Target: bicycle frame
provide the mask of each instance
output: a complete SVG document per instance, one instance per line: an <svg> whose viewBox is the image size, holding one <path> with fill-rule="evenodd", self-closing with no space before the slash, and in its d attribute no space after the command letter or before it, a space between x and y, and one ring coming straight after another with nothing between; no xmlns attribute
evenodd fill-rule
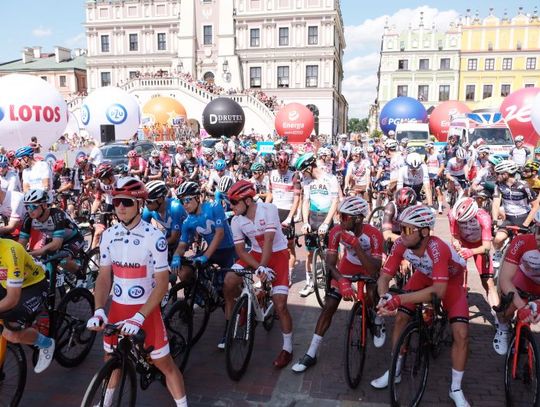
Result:
<svg viewBox="0 0 540 407"><path fill-rule="evenodd" d="M516 374L519 351L521 335L522 330L525 326L528 330L530 327L530 323L523 322L519 320L518 321L515 328L515 335L514 352L512 364L512 378L516 379ZM528 359L530 372L532 373L532 351L529 346L527 350L527 357Z"/></svg>
<svg viewBox="0 0 540 407"><path fill-rule="evenodd" d="M376 280L370 277L365 276L361 275L356 275L351 277L351 281L357 283L357 290L356 297L354 300L355 303L360 302L362 306L362 347L366 347L367 334L366 330L367 322L366 294L365 289L366 285L376 283Z"/></svg>

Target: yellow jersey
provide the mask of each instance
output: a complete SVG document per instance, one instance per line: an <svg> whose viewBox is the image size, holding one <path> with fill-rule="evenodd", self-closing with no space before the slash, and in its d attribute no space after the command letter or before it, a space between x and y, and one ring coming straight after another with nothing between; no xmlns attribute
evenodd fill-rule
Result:
<svg viewBox="0 0 540 407"><path fill-rule="evenodd" d="M526 180L530 188L536 192L540 191L540 178L536 177L535 178L531 177L532 178L527 178Z"/></svg>
<svg viewBox="0 0 540 407"><path fill-rule="evenodd" d="M11 287L16 287L23 288L37 283L45 279L45 272L43 268L34 261L34 260L21 244L12 240L6 239L0 239L0 283L4 288Z"/></svg>

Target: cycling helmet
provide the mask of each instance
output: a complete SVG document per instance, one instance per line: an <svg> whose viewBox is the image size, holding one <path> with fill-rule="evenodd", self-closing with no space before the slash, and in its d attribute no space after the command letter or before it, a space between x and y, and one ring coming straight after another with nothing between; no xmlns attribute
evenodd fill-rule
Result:
<svg viewBox="0 0 540 407"><path fill-rule="evenodd" d="M497 155L493 155L493 154L488 156L488 162L494 166L498 165L499 163L503 161L503 158Z"/></svg>
<svg viewBox="0 0 540 407"><path fill-rule="evenodd" d="M122 195L137 199L146 199L148 195L148 192L145 187L144 183L137 178L133 177L123 177L118 180L112 192L112 196L118 196Z"/></svg>
<svg viewBox="0 0 540 407"><path fill-rule="evenodd" d="M303 171L315 165L316 164L316 160L313 154L311 153L306 153L299 157L295 165L295 166L298 171Z"/></svg>
<svg viewBox="0 0 540 407"><path fill-rule="evenodd" d="M105 163L102 163L96 168L95 173L95 177L99 179L107 178L108 177L114 174L114 170L111 164L107 162L103 162ZM126 171L127 173L127 168Z"/></svg>
<svg viewBox="0 0 540 407"><path fill-rule="evenodd" d="M524 166L524 169L527 169L533 172L538 172L538 171L540 168L540 163L538 162L529 160L529 162L528 160Z"/></svg>
<svg viewBox="0 0 540 407"><path fill-rule="evenodd" d="M485 145L482 145L477 148L477 152L478 154L482 154L483 153L488 154L490 153L490 149L489 146Z"/></svg>
<svg viewBox="0 0 540 407"><path fill-rule="evenodd" d="M394 136L395 135L395 131L394 130L390 130L388 133L388 136Z"/></svg>
<svg viewBox="0 0 540 407"><path fill-rule="evenodd" d="M264 155L263 159L265 162L266 163L272 163L273 161L273 154L269 153Z"/></svg>
<svg viewBox="0 0 540 407"><path fill-rule="evenodd" d="M253 172L259 172L259 171L263 172L265 170L265 166L262 164L258 162L257 162L253 164L252 165L250 169Z"/></svg>
<svg viewBox="0 0 540 407"><path fill-rule="evenodd" d="M496 173L507 173L511 175L515 174L517 172L518 168L517 164L514 162L510 160L502 160L499 164L495 165L494 169Z"/></svg>
<svg viewBox="0 0 540 407"><path fill-rule="evenodd" d="M400 144L405 145L407 145L409 141L410 140L406 137L405 137L401 139Z"/></svg>
<svg viewBox="0 0 540 407"><path fill-rule="evenodd" d="M434 143L432 142L427 142L426 145L426 149L432 148L434 147Z"/></svg>
<svg viewBox="0 0 540 407"><path fill-rule="evenodd" d="M477 202L473 198L469 197L463 197L457 201L452 209L452 216L459 222L466 222L475 217L477 213L479 208Z"/></svg>
<svg viewBox="0 0 540 407"><path fill-rule="evenodd" d="M87 162L88 160L88 156L87 158L86 154L80 154L76 159L76 164L79 165L80 165Z"/></svg>
<svg viewBox="0 0 540 407"><path fill-rule="evenodd" d="M47 203L49 197L47 192L43 190L39 189L31 189L24 194L23 201L24 204L36 204Z"/></svg>
<svg viewBox="0 0 540 407"><path fill-rule="evenodd" d="M7 156L5 155L0 155L0 168L4 168L9 166L9 161Z"/></svg>
<svg viewBox="0 0 540 407"><path fill-rule="evenodd" d="M65 167L65 161L63 160L56 160L52 167L53 172L58 173L62 171Z"/></svg>
<svg viewBox="0 0 540 407"><path fill-rule="evenodd" d="M15 157L16 159L16 152L13 150L9 150L6 154L7 158L10 160L14 159Z"/></svg>
<svg viewBox="0 0 540 407"><path fill-rule="evenodd" d="M214 169L217 171L224 171L226 168L226 161L222 159L219 159L214 162Z"/></svg>
<svg viewBox="0 0 540 407"><path fill-rule="evenodd" d="M417 197L416 193L412 188L408 187L403 187L395 192L394 200L398 209L401 210L409 206L415 205L417 202Z"/></svg>
<svg viewBox="0 0 540 407"><path fill-rule="evenodd" d="M353 147L351 152L352 152L353 155L362 155L363 151L362 147L358 146L354 146L356 147Z"/></svg>
<svg viewBox="0 0 540 407"><path fill-rule="evenodd" d="M462 160L466 159L467 155L467 151L462 147L458 147L456 151L455 156L457 159L461 159Z"/></svg>
<svg viewBox="0 0 540 407"><path fill-rule="evenodd" d="M368 146L366 150L368 154L369 153L373 153L374 152L374 148L372 146Z"/></svg>
<svg viewBox="0 0 540 407"><path fill-rule="evenodd" d="M482 138L478 138L475 143L477 147L485 144L486 143L484 139Z"/></svg>
<svg viewBox="0 0 540 407"><path fill-rule="evenodd" d="M318 157L325 156L323 155L330 156L331 154L331 150L325 147L321 147L317 152Z"/></svg>
<svg viewBox="0 0 540 407"><path fill-rule="evenodd" d="M540 147L536 147L534 150L534 154L540 154Z"/></svg>
<svg viewBox="0 0 540 407"><path fill-rule="evenodd" d="M406 163L410 168L414 169L418 169L423 163L422 157L418 154L418 153L415 152L408 154L406 159Z"/></svg>
<svg viewBox="0 0 540 407"><path fill-rule="evenodd" d="M356 196L351 196L343 200L339 207L338 211L343 214L347 214L353 216L361 216L368 217L368 204L365 200L360 197Z"/></svg>
<svg viewBox="0 0 540 407"><path fill-rule="evenodd" d="M127 153L127 157L131 159L132 158L136 158L138 155L137 151L135 150L131 150Z"/></svg>
<svg viewBox="0 0 540 407"><path fill-rule="evenodd" d="M347 138L347 135L345 134L340 134L339 137L339 139L344 140L348 139Z"/></svg>
<svg viewBox="0 0 540 407"><path fill-rule="evenodd" d="M20 159L24 157L33 157L34 153L34 149L30 146L25 146L17 149L15 153L15 156Z"/></svg>
<svg viewBox="0 0 540 407"><path fill-rule="evenodd" d="M129 170L128 165L126 164L119 164L114 168L114 172L117 174L127 174Z"/></svg>
<svg viewBox="0 0 540 407"><path fill-rule="evenodd" d="M213 157L214 153L214 149L213 148L203 147L202 151L203 155L212 155Z"/></svg>
<svg viewBox="0 0 540 407"><path fill-rule="evenodd" d="M216 144L214 148L217 153L224 153L224 149L223 145L218 143L219 144Z"/></svg>
<svg viewBox="0 0 540 407"><path fill-rule="evenodd" d="M234 179L230 176L222 176L220 180L217 187L218 190L224 193L227 193L234 183Z"/></svg>
<svg viewBox="0 0 540 407"><path fill-rule="evenodd" d="M158 152L160 151L154 150L153 149L150 155L153 158L159 158L160 153Z"/></svg>
<svg viewBox="0 0 540 407"><path fill-rule="evenodd" d="M396 140L392 139L388 139L385 143L384 147L391 150L396 150L397 148L397 144Z"/></svg>
<svg viewBox="0 0 540 407"><path fill-rule="evenodd" d="M249 181L245 180L241 180L233 184L228 193L229 200L240 200L249 197L253 198L257 194L254 185Z"/></svg>
<svg viewBox="0 0 540 407"><path fill-rule="evenodd" d="M514 141L517 142L522 142L524 141L524 137L521 135L519 135L515 137Z"/></svg>
<svg viewBox="0 0 540 407"><path fill-rule="evenodd" d="M148 198L149 200L153 200L166 197L167 196L169 191L164 181L158 180L154 180L149 182L146 184L146 189L148 192Z"/></svg>
<svg viewBox="0 0 540 407"><path fill-rule="evenodd" d="M470 146L470 144L466 141L465 140L462 144L462 146L464 149L468 149Z"/></svg>
<svg viewBox="0 0 540 407"><path fill-rule="evenodd" d="M290 157L288 153L284 151L282 151L278 153L277 157L277 161L278 167L283 168L287 168L289 165Z"/></svg>
<svg viewBox="0 0 540 407"><path fill-rule="evenodd" d="M200 189L199 184L196 183L191 181L189 181L181 184L177 191L177 197L180 198L190 196L198 196L200 193Z"/></svg>
<svg viewBox="0 0 540 407"><path fill-rule="evenodd" d="M432 229L435 223L435 217L434 213L432 209L424 205L415 205L407 208L403 211L399 217L399 223L415 226L419 228L428 228Z"/></svg>

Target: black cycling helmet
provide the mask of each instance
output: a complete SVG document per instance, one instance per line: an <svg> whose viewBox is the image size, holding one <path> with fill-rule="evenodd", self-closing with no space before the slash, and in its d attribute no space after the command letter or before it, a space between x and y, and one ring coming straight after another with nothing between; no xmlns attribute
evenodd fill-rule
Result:
<svg viewBox="0 0 540 407"><path fill-rule="evenodd" d="M189 181L181 184L177 192L177 197L180 198L190 196L198 196L200 193L200 189L199 184Z"/></svg>

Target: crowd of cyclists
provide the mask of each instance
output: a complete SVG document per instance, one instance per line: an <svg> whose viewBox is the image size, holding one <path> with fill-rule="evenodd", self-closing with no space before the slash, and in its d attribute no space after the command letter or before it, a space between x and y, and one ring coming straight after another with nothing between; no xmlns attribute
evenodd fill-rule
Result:
<svg viewBox="0 0 540 407"><path fill-rule="evenodd" d="M325 247L326 278L325 301L307 351L291 368L300 374L316 364L318 350L341 300L355 299L351 276L362 273L378 280L368 291L369 303L377 312L372 321L374 347L383 347L386 337L385 316L396 316L391 337L393 345L414 313L414 304L431 301L433 294L441 299L450 321L453 339L450 396L456 406L469 406L461 387L468 354L467 259L473 258L490 306L498 306L500 296L513 292L540 295L540 235L539 190L540 147L530 151L518 135L508 157L496 156L481 138L469 146L451 134L441 151L430 141L422 154L392 133L373 140L363 137L352 144L344 133L333 144L292 146L285 140L277 140L271 153L262 154L248 141L223 138L212 148L202 147L199 139L186 140L177 146L160 145L146 161L135 148L127 154L128 164L94 163L83 153L70 169L62 159L52 165L38 158L30 145L0 156L0 213L4 221L0 229L0 314L4 327L2 335L10 342L32 345L40 350L34 371L43 372L52 361L56 343L32 324L47 295L47 275L39 260L58 252L66 253L60 266L72 279L83 284L86 278L80 262L80 251L99 247L99 272L93 288L95 311L86 328L97 331L112 323L122 324L122 334L135 335L142 328L146 332L145 346L152 347L151 358L165 377L167 386L177 406L188 405L182 375L171 356L160 307L172 280L188 281L194 277L191 263L218 265L217 289L224 301L223 335L215 339L219 349L225 349L225 338L231 314L243 280L231 270L237 267L252 269L260 281L272 284L272 299L284 342L272 365L282 369L293 361L293 320L287 306L301 235L306 243L305 280L298 294L304 298L314 293L313 253L319 247ZM537 322L536 304L517 294L507 311L486 316L495 320L494 352L506 355L510 338L510 322L516 312L519 320ZM434 234L435 220L446 208L452 238L447 242ZM370 383L376 390L388 387L388 371ZM113 379L101 405L111 406L115 383ZM87 245L81 224L89 222L93 228ZM110 353L115 340L104 337L105 355ZM392 293L390 287L397 283L406 293Z"/></svg>

